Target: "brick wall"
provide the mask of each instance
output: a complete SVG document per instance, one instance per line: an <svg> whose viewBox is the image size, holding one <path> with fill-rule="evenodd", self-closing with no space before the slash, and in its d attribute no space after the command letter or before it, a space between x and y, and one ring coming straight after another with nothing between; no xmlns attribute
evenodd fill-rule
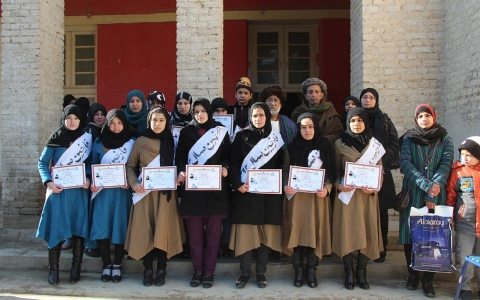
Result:
<svg viewBox="0 0 480 300"><path fill-rule="evenodd" d="M444 82L442 99L444 103L445 111L444 124L453 140L456 149L466 137L474 135L480 136L480 127L479 123L480 117L480 45L480 2L477 0L468 0L462 1L446 0L444 9L445 13L444 54L444 64L443 68L444 78Z"/></svg>
<svg viewBox="0 0 480 300"><path fill-rule="evenodd" d="M2 0L2 102L1 113L2 179L3 183L2 196L2 208L4 214L40 214L44 192L37 169L37 161L47 137L58 125L63 93L63 0L44 1L36 0Z"/></svg>
<svg viewBox="0 0 480 300"><path fill-rule="evenodd" d="M179 91L187 91L192 94L192 98L206 97L211 100L216 97L223 94L223 0L177 0L177 11L176 9L177 23L177 87Z"/></svg>

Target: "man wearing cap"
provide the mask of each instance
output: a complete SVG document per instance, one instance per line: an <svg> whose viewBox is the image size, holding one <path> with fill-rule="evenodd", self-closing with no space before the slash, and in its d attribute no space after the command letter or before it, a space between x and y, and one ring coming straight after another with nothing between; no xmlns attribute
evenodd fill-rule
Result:
<svg viewBox="0 0 480 300"><path fill-rule="evenodd" d="M343 132L343 126L341 123L341 119L339 115L336 111L332 103L327 101L327 87L324 81L317 78L308 78L301 85L302 92L308 102L308 104L303 103L294 110L290 118L295 122L302 113L309 112L313 113L317 119L321 133L333 144L340 136Z"/></svg>
<svg viewBox="0 0 480 300"><path fill-rule="evenodd" d="M240 128L244 128L248 125L249 121L249 113L251 104L250 102L253 96L251 84L250 80L246 77L242 77L237 81L235 97L237 101L235 104L228 107L228 114L234 114L234 126L239 126Z"/></svg>

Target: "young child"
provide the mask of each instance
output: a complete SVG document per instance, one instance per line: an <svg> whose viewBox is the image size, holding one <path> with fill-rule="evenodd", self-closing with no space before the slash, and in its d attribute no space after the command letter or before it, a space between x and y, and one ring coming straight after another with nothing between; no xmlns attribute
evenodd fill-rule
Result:
<svg viewBox="0 0 480 300"><path fill-rule="evenodd" d="M454 223L456 235L456 250L455 260L457 271L457 275L460 276L466 256L473 255L480 255L480 136L472 136L463 141L459 148L461 160L454 162L450 175L447 187L447 204L454 207ZM473 277L473 266L469 264L466 272L459 299L472 299L472 294L470 282ZM477 269L477 274L480 279L480 271Z"/></svg>

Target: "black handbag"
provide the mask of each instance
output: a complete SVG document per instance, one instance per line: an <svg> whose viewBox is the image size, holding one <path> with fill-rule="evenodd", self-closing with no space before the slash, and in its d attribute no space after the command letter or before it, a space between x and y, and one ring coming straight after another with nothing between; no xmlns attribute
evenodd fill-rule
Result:
<svg viewBox="0 0 480 300"><path fill-rule="evenodd" d="M394 211L401 211L409 206L410 198L411 187L405 189L403 189L396 195L395 200L393 207ZM425 159L421 168L422 169L429 165L429 161L433 153L437 147L440 140L438 140L434 147L430 150L427 159Z"/></svg>

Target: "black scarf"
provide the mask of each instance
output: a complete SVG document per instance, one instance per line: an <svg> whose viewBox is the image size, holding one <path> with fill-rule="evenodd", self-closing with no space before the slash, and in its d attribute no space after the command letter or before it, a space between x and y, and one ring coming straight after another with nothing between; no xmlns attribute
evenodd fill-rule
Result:
<svg viewBox="0 0 480 300"><path fill-rule="evenodd" d="M96 124L94 121L94 116L97 111L101 111L105 117L107 114L105 106L99 103L93 103L89 108L87 115L88 126L92 128L97 128L101 129L103 126L103 124L101 125Z"/></svg>
<svg viewBox="0 0 480 300"><path fill-rule="evenodd" d="M375 106L372 108L364 108L367 112L370 119L378 117L382 115L383 114L379 107L379 95L377 91L373 88L367 88L361 91L360 98L359 98L361 102L361 100L364 94L365 94L368 92L372 93L376 100ZM371 124L372 127L375 124Z"/></svg>
<svg viewBox="0 0 480 300"><path fill-rule="evenodd" d="M372 136L369 129L369 121L368 114L365 109L361 108L352 108L347 115L347 129L345 133L341 135L342 142L348 146L352 146L361 153L369 143ZM365 129L362 133L358 134L355 133L351 130L350 123L351 118L355 115L358 115L363 121L365 125Z"/></svg>
<svg viewBox="0 0 480 300"><path fill-rule="evenodd" d="M81 97L76 100L75 105L79 107L81 111L80 124L80 128L85 128L87 124L87 117L90 105L89 99L85 97Z"/></svg>
<svg viewBox="0 0 480 300"><path fill-rule="evenodd" d="M408 137L413 143L424 146L434 143L439 139L443 138L447 133L446 129L439 124L436 124L429 129L424 129L417 125L407 131L401 138L402 142L404 137Z"/></svg>
<svg viewBox="0 0 480 300"><path fill-rule="evenodd" d="M356 107L361 107L361 104L358 98L354 96L348 96L343 102L343 106L344 110L341 116L341 121L344 128L345 130L347 125L346 123L347 113L347 112L345 109L345 105L347 101L351 100L355 103Z"/></svg>
<svg viewBox="0 0 480 300"><path fill-rule="evenodd" d="M217 126L218 126L218 122L217 122L213 119L213 115L211 105L209 100L204 98L200 98L202 99L199 99L194 102L192 112L191 111L193 122L192 120L193 125L197 128L200 128L208 130ZM195 107L201 105L206 111L208 116L208 120L205 123L201 124L198 122L194 116Z"/></svg>
<svg viewBox="0 0 480 300"><path fill-rule="evenodd" d="M322 168L326 170L326 179L330 179L330 182L335 182L336 178L334 150L329 140L323 136L321 134L316 117L313 113L308 112L299 116L297 123L297 127L298 131L297 134L291 143L287 146L291 165L306 167L309 167L308 162L308 157L312 150L320 150L320 157L323 162ZM314 125L314 137L310 140L305 140L301 134L301 120L306 118L311 119Z"/></svg>
<svg viewBox="0 0 480 300"><path fill-rule="evenodd" d="M125 143L131 139L132 135L128 128L128 123L124 111L118 109L110 110L106 116L106 122L103 127L99 138L101 142L106 148L111 149L115 149L119 148L125 144ZM123 129L121 132L117 133L112 132L109 127L111 123L116 116L123 124Z"/></svg>
<svg viewBox="0 0 480 300"><path fill-rule="evenodd" d="M192 121L192 117L191 113L192 109L192 97L189 93L185 92L182 92L176 95L172 117L174 120L176 125L185 127L186 126ZM185 114L182 114L178 111L177 104L180 99L184 99L188 101L190 104L190 111Z"/></svg>
<svg viewBox="0 0 480 300"><path fill-rule="evenodd" d="M253 132L254 132L256 137L260 140L264 138L269 136L272 130L271 119L271 114L268 105L263 102L258 102L253 104L250 110L250 114L249 118L250 122L248 126L249 129ZM264 127L260 128L255 127L253 124L252 117L255 108L259 108L263 109L266 117L266 121Z"/></svg>
<svg viewBox="0 0 480 300"><path fill-rule="evenodd" d="M83 130L80 126L75 130L68 130L65 124L65 119L71 114L75 115L76 117L80 119L82 115L81 109L77 105L72 104L65 107L62 114L62 125L54 132L50 136L46 143L45 147L62 147L67 148L78 138L84 134Z"/></svg>
<svg viewBox="0 0 480 300"><path fill-rule="evenodd" d="M160 139L160 166L173 166L174 152L174 141L173 136L170 130L169 131L170 126L168 116L168 111L161 107L156 107L149 111L147 129L144 136L153 139ZM160 133L156 133L151 129L150 124L152 116L157 113L163 114L166 120L166 125L164 130ZM170 201L171 197L171 191L163 191L163 195L167 194L167 201Z"/></svg>

